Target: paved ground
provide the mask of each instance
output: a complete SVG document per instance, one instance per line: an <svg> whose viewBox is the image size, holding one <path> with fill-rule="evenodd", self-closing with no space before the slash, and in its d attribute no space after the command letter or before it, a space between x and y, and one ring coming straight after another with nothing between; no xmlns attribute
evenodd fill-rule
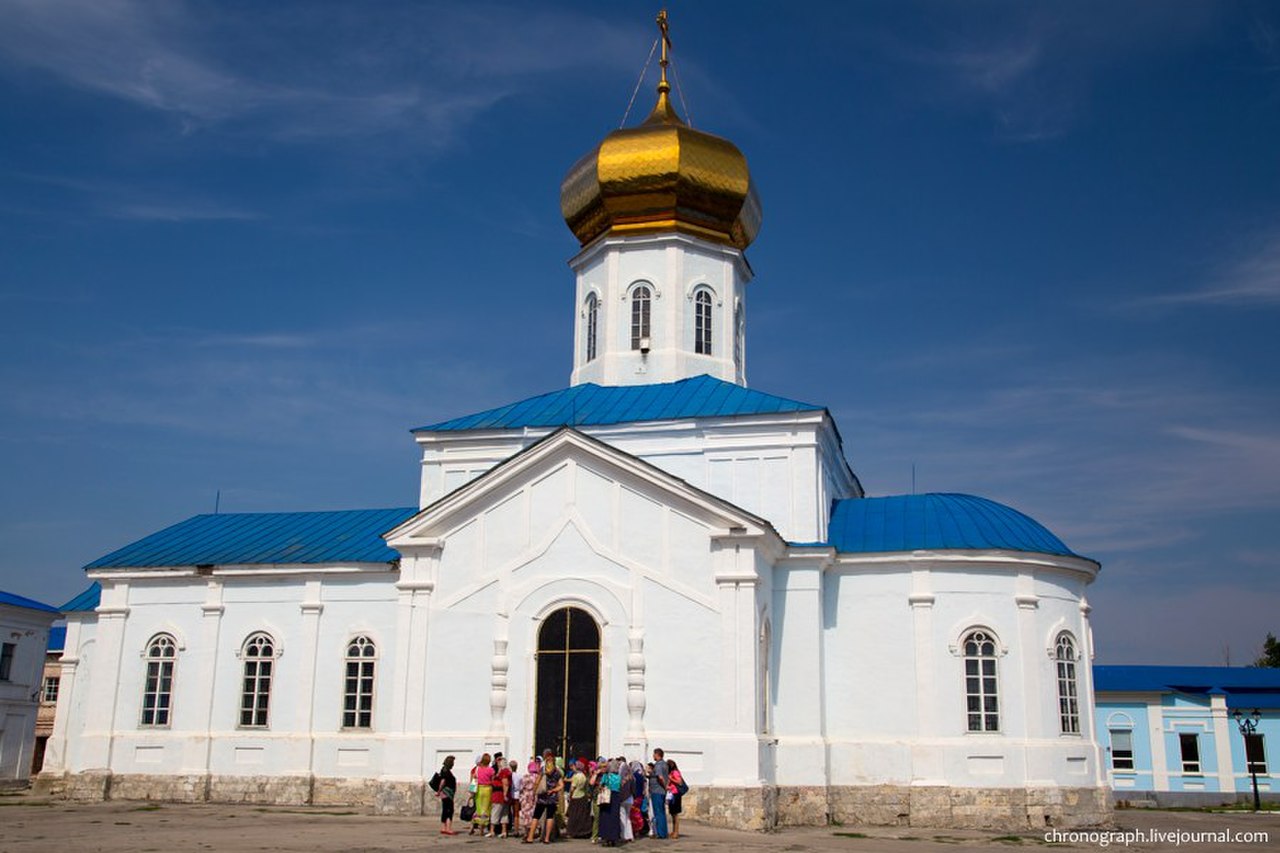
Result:
<svg viewBox="0 0 1280 853"><path fill-rule="evenodd" d="M31 853L41 851L132 853L182 851L326 853L383 853L450 848L471 852L526 850L518 841L440 836L437 824L426 818L375 817L341 809L159 804L128 802L77 804L26 795L0 796L0 853ZM1102 849L1096 841L1046 843L1042 832L1011 835L956 830L805 828L766 834L745 833L690 824L679 840L657 841L643 840L627 848L637 853L683 853L722 849L738 853L792 853L796 851L839 851L843 853L946 853L957 848L1006 851L1017 848ZM1126 844L1117 838L1106 849L1156 851L1199 849L1212 852L1280 850L1280 814L1216 814L1197 812L1129 811L1118 813L1116 830L1158 830L1165 833L1267 832L1268 841L1226 843L1169 838ZM562 853L592 853L601 849L585 841L565 841L555 846Z"/></svg>

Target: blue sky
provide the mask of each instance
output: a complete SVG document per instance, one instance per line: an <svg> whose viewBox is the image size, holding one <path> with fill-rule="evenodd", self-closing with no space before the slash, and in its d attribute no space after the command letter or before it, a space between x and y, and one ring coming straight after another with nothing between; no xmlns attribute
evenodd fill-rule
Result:
<svg viewBox="0 0 1280 853"><path fill-rule="evenodd" d="M1090 594L1100 661L1205 664L1251 661L1268 630L1280 632L1276 537L1280 530L1280 7L1266 3L670 3L677 76L694 125L733 139L747 156L765 208L764 229L748 254L754 269L747 337L751 386L832 408L850 460L871 495L917 490L979 493L1025 510L1105 568ZM82 589L84 562L199 511L257 511L412 505L416 498L416 453L407 429L563 386L570 373L573 239L558 215L558 183L572 162L620 122L654 37L650 3L307 3L0 0L0 471L0 588L57 604ZM631 121L651 105L652 78L642 89Z"/></svg>

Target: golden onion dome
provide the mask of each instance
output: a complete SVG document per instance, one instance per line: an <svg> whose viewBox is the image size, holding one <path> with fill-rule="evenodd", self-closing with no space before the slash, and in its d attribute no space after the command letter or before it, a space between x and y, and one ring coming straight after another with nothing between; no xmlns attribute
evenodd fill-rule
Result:
<svg viewBox="0 0 1280 853"><path fill-rule="evenodd" d="M571 168L561 185L561 208L565 221L583 246L604 234L624 235L679 231L744 249L756 238L763 215L744 155L729 140L689 127L676 113L669 99L670 88L665 78L665 49L663 74L654 111L638 126L615 130Z"/></svg>

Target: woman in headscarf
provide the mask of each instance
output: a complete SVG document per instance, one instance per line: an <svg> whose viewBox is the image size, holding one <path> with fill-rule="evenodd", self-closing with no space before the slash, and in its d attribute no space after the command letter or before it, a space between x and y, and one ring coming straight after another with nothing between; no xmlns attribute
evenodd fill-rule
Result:
<svg viewBox="0 0 1280 853"><path fill-rule="evenodd" d="M618 818L620 829L621 841L628 842L634 840L630 817L631 808L633 801L633 782L628 763L624 755L617 758L619 781L618 799L619 797Z"/></svg>
<svg viewBox="0 0 1280 853"><path fill-rule="evenodd" d="M605 772L600 776L599 796L599 837L603 846L616 846L622 837L619 813L621 798L619 790L621 782L617 760L611 760L606 766Z"/></svg>
<svg viewBox="0 0 1280 853"><path fill-rule="evenodd" d="M591 814L588 779L581 761L575 761L571 766L571 774L569 782L569 791L566 835L571 838L591 838Z"/></svg>
<svg viewBox="0 0 1280 853"><path fill-rule="evenodd" d="M521 780L519 796L520 810L519 821L520 825L526 827L532 824L536 801L535 791L537 780L541 770L541 764L536 757L529 764Z"/></svg>
<svg viewBox="0 0 1280 853"><path fill-rule="evenodd" d="M483 753L473 772L473 782L475 786L474 797L474 805L475 809L469 834L481 832L486 836L491 834L490 825L490 815L494 769L491 765L491 756L487 753Z"/></svg>

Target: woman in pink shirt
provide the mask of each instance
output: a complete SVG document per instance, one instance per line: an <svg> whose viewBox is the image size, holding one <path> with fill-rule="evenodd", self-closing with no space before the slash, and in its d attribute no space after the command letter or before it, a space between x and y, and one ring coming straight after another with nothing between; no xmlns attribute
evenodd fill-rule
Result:
<svg viewBox="0 0 1280 853"><path fill-rule="evenodd" d="M474 834L479 831L489 834L492 787L496 770L491 765L491 756L486 753L481 756L480 762L475 769L476 790L475 795L475 813L473 817L472 826L469 834Z"/></svg>

